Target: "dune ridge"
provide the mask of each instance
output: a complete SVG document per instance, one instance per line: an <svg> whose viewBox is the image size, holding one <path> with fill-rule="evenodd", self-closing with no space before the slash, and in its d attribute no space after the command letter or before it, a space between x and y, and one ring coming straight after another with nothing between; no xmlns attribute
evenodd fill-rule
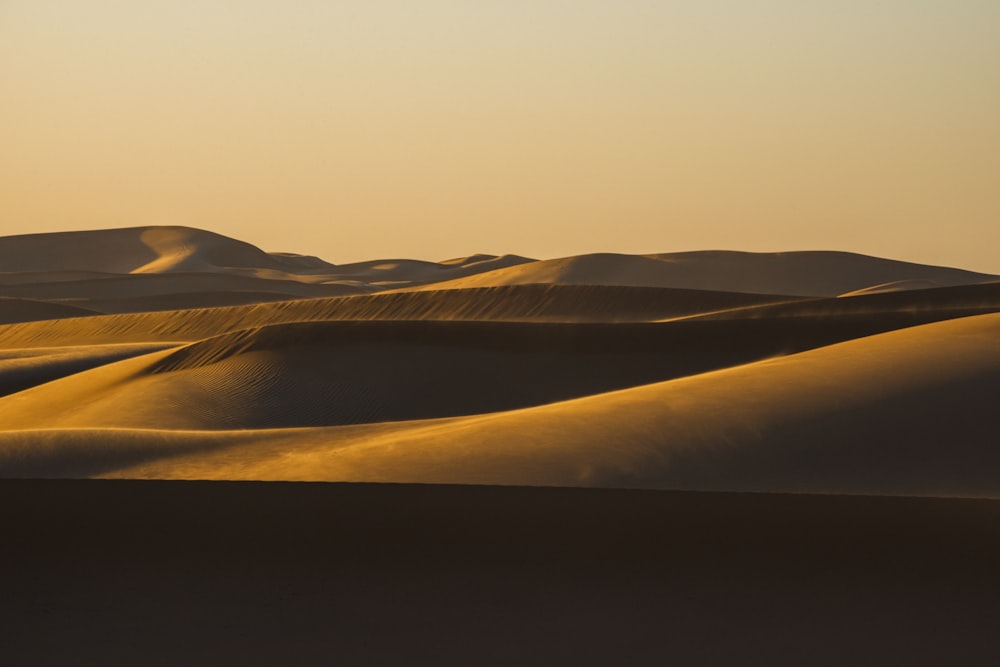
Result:
<svg viewBox="0 0 1000 667"><path fill-rule="evenodd" d="M843 252L809 251L774 253L755 253L728 251L702 251L648 255L629 255L601 253L538 261L424 286L416 289L450 289L536 283L585 284L661 287L821 297L830 297L889 283L905 285L915 281L930 281L941 286L972 284L999 280L995 276L945 267L928 266Z"/></svg>
<svg viewBox="0 0 1000 667"><path fill-rule="evenodd" d="M476 255L437 262L403 259L383 259L335 265L315 257L288 253L267 253L251 244L207 231L185 227L152 226L79 232L62 232L0 237L0 284L5 295L68 298L66 291L107 299L116 290L154 289L153 294L190 292L191 280L215 280L217 285L244 283L244 290L285 292L305 296L322 296L323 286L368 293L397 289L443 289L499 286L534 283L662 287L714 291L830 297L862 290L900 289L931 285L946 286L997 281L1000 277L952 268L922 265L843 252L817 251L762 253L711 251L633 255L598 253L542 261L516 255ZM118 280L112 283L87 284L88 280Z"/></svg>
<svg viewBox="0 0 1000 667"><path fill-rule="evenodd" d="M438 320L560 322L638 322L686 316L722 309L784 301L790 298L780 295L756 295L648 288L625 288L610 286L525 285L482 289L374 294L369 296L272 302L268 300L242 306L202 308L171 312L142 312L78 319L63 326L23 324L0 328L0 347L20 347L164 340L173 341L191 341L245 328L300 321L356 320Z"/></svg>

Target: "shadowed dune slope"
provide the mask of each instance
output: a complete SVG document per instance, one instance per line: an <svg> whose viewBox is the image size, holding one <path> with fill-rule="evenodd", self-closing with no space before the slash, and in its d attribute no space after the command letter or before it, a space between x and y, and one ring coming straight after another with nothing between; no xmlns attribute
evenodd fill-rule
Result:
<svg viewBox="0 0 1000 667"><path fill-rule="evenodd" d="M292 281L307 284L344 283L364 292L465 277L473 274L535 261L514 255L478 255L441 262L401 259L374 260L336 266L315 257L286 253L267 253L245 242L203 230L177 226L150 226L143 227L35 234L0 237L0 285L23 285L26 290L49 293L56 288L41 288L42 283L119 277L117 284L103 283L102 288L130 289L137 275L192 274L220 274L265 280Z"/></svg>
<svg viewBox="0 0 1000 667"><path fill-rule="evenodd" d="M120 475L125 477L379 481L435 483L495 484L970 496L999 496L1000 486L995 473L1000 460L994 414L995 397L1000 388L1000 315L984 315L911 328L738 367L541 406L491 414L424 421L300 429L208 433L129 430L101 431L57 430L11 431L0 434L0 447L7 475ZM161 353L155 363L166 364L170 353ZM9 408L16 395L2 401ZM150 357L141 360L148 372Z"/></svg>
<svg viewBox="0 0 1000 667"><path fill-rule="evenodd" d="M924 279L913 279L909 280L902 280L876 285L839 295L844 297L889 292L894 292L921 289L931 289L943 286L934 280Z"/></svg>
<svg viewBox="0 0 1000 667"><path fill-rule="evenodd" d="M50 303L73 305L79 302L86 302L88 308L98 312L94 314L112 314L191 310L195 309L245 305L293 300L312 297L299 297L293 294L268 291L205 291L161 294L135 297L109 298L63 299L46 301Z"/></svg>
<svg viewBox="0 0 1000 667"><path fill-rule="evenodd" d="M354 297L291 301L244 306L197 309L187 311L116 315L79 319L63 324L0 326L0 347L56 346L121 342L169 341L193 341L227 332L258 326L299 321L339 320L489 320L581 322L629 322L653 320L787 300L789 297L646 288L603 286L527 285L467 290L393 293Z"/></svg>
<svg viewBox="0 0 1000 667"><path fill-rule="evenodd" d="M59 319L63 318L82 317L97 314L94 310L66 304L50 303L28 299L4 297L0 296L0 324Z"/></svg>
<svg viewBox="0 0 1000 667"><path fill-rule="evenodd" d="M834 296L864 289L896 289L929 284L947 286L997 280L997 276L838 252L757 253L712 251L643 255L593 254L540 261L514 255L477 255L439 262L402 259L380 259L336 266L310 256L265 252L245 242L195 228L154 226L0 237L0 294L33 298L107 298L189 292L198 290L280 292L303 296L374 292L396 289L422 289L488 287L536 283L662 287L716 291L811 296ZM245 279L242 287L220 280L224 277ZM210 281L199 287L193 281Z"/></svg>
<svg viewBox="0 0 1000 667"><path fill-rule="evenodd" d="M8 480L0 482L0 513L5 539L0 566L9 576L0 597L6 663L14 665L301 665L568 665L938 665L987 666L995 663L995 623L1000 607L1000 543L996 540L997 500L886 498L410 485Z"/></svg>
<svg viewBox="0 0 1000 667"><path fill-rule="evenodd" d="M69 347L14 349L0 350L0 396L17 392L67 376L128 358L161 350L172 345L160 343L93 345Z"/></svg>
<svg viewBox="0 0 1000 667"><path fill-rule="evenodd" d="M64 271L91 271L121 273L147 273L221 271L246 271L270 270L280 273L307 274L326 269L331 266L315 258L266 253L248 243L199 229L171 226L156 226L70 232L60 232L0 237L0 264L7 272L36 272L57 269Z"/></svg>
<svg viewBox="0 0 1000 667"><path fill-rule="evenodd" d="M372 291L362 286L351 283L327 283L317 284L286 279L267 279L249 275L234 275L222 273L152 273L133 275L111 275L93 279L9 285L0 286L0 295L5 296L38 299L76 299L79 306L88 307L88 299L99 301L114 299L156 297L196 292L281 292L299 297L315 297L366 294Z"/></svg>
<svg viewBox="0 0 1000 667"><path fill-rule="evenodd" d="M914 324L925 318L948 319L1000 311L1000 282L916 290L866 293L836 298L792 300L747 306L695 315L691 319L713 320L756 319L776 319L802 317L824 318L830 320L879 314L914 317Z"/></svg>
<svg viewBox="0 0 1000 667"><path fill-rule="evenodd" d="M784 329L752 320L738 323L576 324L461 322L331 322L291 323L235 332L57 380L0 400L0 422L5 428L94 427L202 429L269 428L407 420L508 410L669 379L757 360L853 337L858 329L837 330L796 322Z"/></svg>
<svg viewBox="0 0 1000 667"><path fill-rule="evenodd" d="M931 280L942 286L979 283L999 279L995 276L957 269L917 264L842 252L818 251L774 253L756 253L725 251L704 251L649 255L593 254L541 261L492 271L443 283L425 286L420 289L464 288L534 283L626 285L772 294L830 297L886 283L910 280Z"/></svg>
<svg viewBox="0 0 1000 667"><path fill-rule="evenodd" d="M322 475L322 459L330 466L327 478L433 482L489 483L806 492L1000 496L995 400L1000 387L1000 315L986 315L903 330L727 370L519 411L415 426L409 431L390 429L383 434L354 434L358 446L346 446L329 458L299 451L300 475ZM276 477L294 478L292 460ZM210 476L227 473L209 466L203 470ZM169 462L154 477L172 468ZM198 475L193 467L182 473Z"/></svg>
<svg viewBox="0 0 1000 667"><path fill-rule="evenodd" d="M387 259L373 260L340 265L335 268L335 275L360 281L367 284L385 289L389 289L462 278L484 272L536 262L536 260L515 255L496 256L479 254L463 258L459 258L437 262L403 259Z"/></svg>

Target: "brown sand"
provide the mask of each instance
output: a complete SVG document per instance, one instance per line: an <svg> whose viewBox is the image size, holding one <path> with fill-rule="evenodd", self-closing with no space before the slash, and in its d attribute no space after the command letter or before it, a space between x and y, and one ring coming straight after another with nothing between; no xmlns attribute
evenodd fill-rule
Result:
<svg viewBox="0 0 1000 667"><path fill-rule="evenodd" d="M931 281L941 287L998 280L995 276L942 267L925 266L849 253L829 252L754 253L706 251L637 256L603 253L534 262L424 286L420 289L464 288L536 283L627 285L811 296L833 296L889 283L905 284L910 281Z"/></svg>
<svg viewBox="0 0 1000 667"><path fill-rule="evenodd" d="M470 664L981 664L998 598L994 530L1000 493L995 400L1000 387L1000 277L833 252L761 253L711 252L635 256L603 254L539 261L517 256L476 255L447 261L380 260L337 266L314 257L271 252L199 229L150 227L0 238L0 479L4 572L13 573L3 599L0 661L12 664L343 663Z"/></svg>
<svg viewBox="0 0 1000 667"><path fill-rule="evenodd" d="M0 565L8 576L0 602L2 650L10 665L346 664L457 665L567 664L800 665L994 665L996 617L1000 612L998 501L506 487L0 480L0 512L5 538Z"/></svg>
<svg viewBox="0 0 1000 667"><path fill-rule="evenodd" d="M838 253L690 253L644 256L596 255L548 262L480 255L435 264L413 260L377 261L338 267L310 258L269 254L234 240L181 227L0 238L0 254L38 280L8 280L7 289L56 290L54 302L16 301L25 320L40 307L53 319L0 325L0 474L7 476L76 476L462 483L970 496L996 495L990 401L1000 379L1000 282L862 293L846 298L808 298L658 287L566 283L610 281L617 275L686 275L702 282L708 266L725 278L742 265L747 281L778 280L810 269L815 285L874 280L903 269L947 283L962 272ZM547 267L558 272L531 274L553 284L515 284L274 301L275 292L216 291L220 280L341 289L350 275L362 290L379 281L423 283L458 270L480 278ZM98 303L88 292L101 284L103 303L141 312L82 316L63 302ZM44 250L63 263L58 271L91 271L77 280L45 282ZM235 297L250 303L216 307L217 300ZM198 285L203 291L171 292L172 287ZM160 308L201 301L211 307ZM154 282L165 290L150 297Z"/></svg>

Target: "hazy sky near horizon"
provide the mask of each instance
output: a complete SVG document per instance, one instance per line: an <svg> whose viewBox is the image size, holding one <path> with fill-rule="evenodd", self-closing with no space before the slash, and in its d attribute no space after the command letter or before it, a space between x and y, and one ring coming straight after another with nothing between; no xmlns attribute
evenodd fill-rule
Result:
<svg viewBox="0 0 1000 667"><path fill-rule="evenodd" d="M316 254L335 262L384 257L438 259L483 252L550 257L597 251L646 253L715 248L751 250L840 249L1000 273L1000 4L998 0L381 0L0 0L0 234L175 223L206 228L273 250Z"/></svg>

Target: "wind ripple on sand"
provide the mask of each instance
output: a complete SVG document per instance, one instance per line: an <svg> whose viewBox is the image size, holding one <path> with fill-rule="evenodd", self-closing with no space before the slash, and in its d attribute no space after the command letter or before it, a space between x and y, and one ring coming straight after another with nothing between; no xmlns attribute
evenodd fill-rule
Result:
<svg viewBox="0 0 1000 667"><path fill-rule="evenodd" d="M705 292L681 290L595 286L528 285L520 286L436 292L389 293L367 296L303 300L169 312L135 313L80 318L62 323L0 325L0 348L159 341L194 341L231 331L287 322L333 320L419 320L631 322L661 319L736 307L785 301L789 297Z"/></svg>

